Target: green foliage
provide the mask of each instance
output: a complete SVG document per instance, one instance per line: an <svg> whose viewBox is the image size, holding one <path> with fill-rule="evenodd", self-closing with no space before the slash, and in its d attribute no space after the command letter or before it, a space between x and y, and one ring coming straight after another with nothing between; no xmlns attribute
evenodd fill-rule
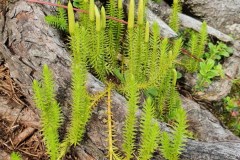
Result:
<svg viewBox="0 0 240 160"><path fill-rule="evenodd" d="M69 0L68 5L68 24L69 28L68 26L69 30L69 34L71 35L75 33L74 32L75 28L74 30L75 24L75 18L72 4Z"/></svg>
<svg viewBox="0 0 240 160"><path fill-rule="evenodd" d="M212 43L208 43L208 50L209 50L208 52L204 54L204 58L206 59L219 60L223 57L229 57L233 52L232 48L229 47L225 44L221 42L218 42L217 45L215 45Z"/></svg>
<svg viewBox="0 0 240 160"><path fill-rule="evenodd" d="M117 54L120 52L121 48L120 43L123 33L124 26L123 24L118 22L117 24L116 37L116 48ZM118 4L117 15L116 17L119 19L123 19L124 17L123 9L122 0L118 0Z"/></svg>
<svg viewBox="0 0 240 160"><path fill-rule="evenodd" d="M232 111L237 111L238 110L238 106L237 102L239 101L235 101L237 100L228 96L225 98L224 97L224 102L226 106L224 107L228 110L227 111L231 112Z"/></svg>
<svg viewBox="0 0 240 160"><path fill-rule="evenodd" d="M69 146L77 144L82 138L83 134L85 131L85 126L90 116L91 112L91 108L90 97L87 92L85 85L87 74L87 68L86 59L88 51L86 38L78 38L82 36L86 37L87 31L82 27L75 23L75 31L70 40L70 46L73 52L72 67L72 107L71 124L66 137L60 146L59 140L58 129L60 125L61 118L60 109L55 99L53 79L51 73L46 65L44 65L43 70L43 81L41 86L35 79L33 83L34 98L36 105L41 111L41 116L44 139L47 147L48 153L50 155L51 159L55 160L64 156Z"/></svg>
<svg viewBox="0 0 240 160"><path fill-rule="evenodd" d="M179 1L180 0L173 0L172 8L172 12L170 16L169 23L170 27L176 32L179 32L179 20L178 13L182 12L181 11L181 5Z"/></svg>
<svg viewBox="0 0 240 160"><path fill-rule="evenodd" d="M175 87L176 86L177 76L177 71L174 69L172 70L173 78L171 82L171 87L170 85L168 96L169 94L168 101L168 106L166 118L168 121L176 119L175 118L176 110L180 108L181 108L181 100L178 92L177 91Z"/></svg>
<svg viewBox="0 0 240 160"><path fill-rule="evenodd" d="M202 24L201 29L199 35L199 42L198 51L196 56L198 57L196 58L201 58L205 52L205 46L207 42L208 33L207 32L207 23L204 21Z"/></svg>
<svg viewBox="0 0 240 160"><path fill-rule="evenodd" d="M81 1L84 1L82 0L73 0L73 6L77 8L81 8Z"/></svg>
<svg viewBox="0 0 240 160"><path fill-rule="evenodd" d="M59 154L59 139L58 130L60 126L62 118L59 105L55 99L56 95L55 96L53 76L47 65L43 65L42 83L37 82L39 81L34 80L33 82L34 100L37 108L40 110L41 114L41 118L42 130L46 147L51 160L56 160Z"/></svg>
<svg viewBox="0 0 240 160"><path fill-rule="evenodd" d="M67 14L65 10L65 9L59 7L58 9L57 7L57 15L53 16L55 15L48 15L45 17L45 21L49 24L55 26L55 27L61 29L59 30L67 31L68 29L67 18ZM60 2L57 3L60 4Z"/></svg>
<svg viewBox="0 0 240 160"><path fill-rule="evenodd" d="M224 75L224 73L222 69L222 65L220 64L215 65L215 61L211 59L208 59L208 60L201 62L200 63L200 67L198 75L198 79L196 87L196 89L202 89L202 87L206 87L207 86L211 83L212 78L215 78L213 77L219 76L223 77Z"/></svg>
<svg viewBox="0 0 240 160"><path fill-rule="evenodd" d="M10 159L13 160L21 160L22 159L19 153L15 152L12 152L10 156Z"/></svg>
<svg viewBox="0 0 240 160"><path fill-rule="evenodd" d="M208 46L207 51L209 51L205 53L205 48L207 41L207 26L206 22L203 22L199 33L194 32L190 32L191 36L190 40L188 44L189 50L192 55L195 58L190 58L187 56L183 56L182 61L182 63L188 72L194 72L198 71L198 73L197 78L198 76L197 84L195 88L199 90L204 89L204 87L206 87L210 84L211 84L213 78L219 76L223 77L224 76L224 72L222 68L222 65L218 62L224 57L229 57L233 50L230 48L225 44L221 42L219 42L215 45L211 43L208 43Z"/></svg>
<svg viewBox="0 0 240 160"><path fill-rule="evenodd" d="M106 34L105 49L105 50L107 54L106 59L108 63L110 70L111 71L116 68L117 68L117 56L119 53L121 48L120 46L120 42L123 31L123 24L117 22L112 20L107 20ZM106 6L107 15L113 17L115 17L119 19L123 19L123 12L122 1L120 0L109 0L109 1Z"/></svg>
<svg viewBox="0 0 240 160"><path fill-rule="evenodd" d="M139 155L138 159L144 160L148 160L151 159L153 153L156 149L158 146L158 141L160 133L160 129L157 122L152 119L156 116L154 116L154 107L151 99L149 98L148 98L145 103L144 108L144 112L141 119L141 126L140 124L141 131L140 129L141 135L141 144L139 150Z"/></svg>
<svg viewBox="0 0 240 160"><path fill-rule="evenodd" d="M138 91L137 84L133 75L131 74L127 76L127 81L126 88L128 100L127 107L128 105L128 111L126 117L124 129L123 140L124 138L123 145L123 151L125 152L126 158L126 159L130 160L133 156L135 145L136 128L136 124L137 120L136 113L138 108L137 104L138 104L139 95Z"/></svg>
<svg viewBox="0 0 240 160"><path fill-rule="evenodd" d="M85 38L78 38L81 37L86 37L87 33L85 29L85 28L77 26L76 24L75 31L75 32L74 36L71 36L70 42L73 54L72 67L72 106L71 125L68 132L67 137L64 141L68 141L71 145L76 145L78 142L82 140L83 133L85 132L85 126L91 114L90 97L87 92L85 85L86 80L87 76L86 58L87 54L87 43Z"/></svg>
<svg viewBox="0 0 240 160"><path fill-rule="evenodd" d="M101 28L100 16L99 12L97 8L95 8L95 17L96 21L95 25L95 31L92 31L92 37L91 41L95 43L92 44L92 48L89 59L90 60L89 63L95 71L99 78L103 81L105 77L106 72L105 59L104 47L104 43L101 42L104 42L104 31L102 27Z"/></svg>
<svg viewBox="0 0 240 160"><path fill-rule="evenodd" d="M195 56L200 58L202 58L197 55L198 53L198 41L199 37L198 39L199 35L197 33L193 32L192 32L190 41L189 42L190 53ZM199 66L199 62L196 59L190 58L186 56L185 55L183 62L184 63L187 70L187 71L192 72L193 72L197 71Z"/></svg>
<svg viewBox="0 0 240 160"><path fill-rule="evenodd" d="M170 135L166 132L163 132L161 139L161 145L160 149L164 158L168 160L177 160L182 151L184 146L185 146L184 142L186 142L187 134L187 129L186 131L187 125L187 120L186 122L187 117L186 116L186 112L182 109L184 108L178 108L180 109L176 110L177 115L176 113L175 121L176 121L173 126L173 130L174 130L172 135Z"/></svg>
<svg viewBox="0 0 240 160"><path fill-rule="evenodd" d="M140 47L142 47L142 51L140 57L139 55L140 66L139 66L142 73L142 75L141 73L143 83L147 78L146 76L149 75L149 71L150 67L149 69L150 64L148 60L149 54L149 46L150 48L149 39L150 35L149 33L150 31L149 22L146 22L145 30L144 41L143 45Z"/></svg>
<svg viewBox="0 0 240 160"><path fill-rule="evenodd" d="M188 72L196 72L199 68L199 60L202 59L205 52L205 48L207 41L207 26L206 22L203 22L199 33L193 32L191 32L191 36L190 40L188 44L189 49L190 53L196 58L190 58L186 56L183 59L183 63Z"/></svg>
<svg viewBox="0 0 240 160"><path fill-rule="evenodd" d="M137 71L138 64L137 61L138 57L137 56L136 47L135 42L136 38L136 34L134 32L136 31L133 29L128 29L127 46L128 46L127 49L128 62L127 66L128 64L128 69L129 73L134 75L134 76L138 74L136 71Z"/></svg>
<svg viewBox="0 0 240 160"><path fill-rule="evenodd" d="M232 84L233 82L233 86L231 91L231 95L235 97L240 97L240 76L238 77L234 79L233 78Z"/></svg>
<svg viewBox="0 0 240 160"><path fill-rule="evenodd" d="M234 97L226 96L228 97L224 98L224 106L228 113L227 115L228 119L228 124L227 124L230 128L235 134L240 135L240 113L239 115L240 111L240 103L239 96ZM230 114L230 118L229 116Z"/></svg>
<svg viewBox="0 0 240 160"><path fill-rule="evenodd" d="M160 56L160 50L159 52L160 48L159 49L160 45L160 38L159 40L160 30L158 24L155 22L152 27L152 31L153 35L150 40L151 40L151 47L152 49L151 54L149 58L150 59L149 68L149 79L150 83L154 83L153 84L159 79L156 77L156 72L157 74L160 68L159 69L159 65L158 60Z"/></svg>
<svg viewBox="0 0 240 160"><path fill-rule="evenodd" d="M107 117L108 134L108 140L107 138L108 144L108 156L109 160L119 160L123 159L120 154L117 153L117 147L114 146L114 142L113 138L115 133L114 126L114 122L112 118L112 112L111 110L112 106L111 101L111 97L112 93L111 92L113 85L112 83L108 83L107 92L107 115L108 119Z"/></svg>
<svg viewBox="0 0 240 160"><path fill-rule="evenodd" d="M114 74L123 83L118 87L124 86L124 93L127 98L127 114L123 134L124 141L122 146L125 159L131 159L135 157L139 157L139 159L151 159L153 153L159 145L160 131L157 121L152 120L156 117L167 122L176 122L173 128L173 135L167 137L167 141L176 149L171 151L176 158L181 151L184 141L182 138L186 130L186 125L184 128L183 111L180 111L181 103L179 95L176 89L177 73L175 69L175 63L182 46L182 39L179 38L170 43L168 39L160 39L160 32L157 22L152 25L152 34L148 33L150 29L148 21L145 26L144 12L146 1L140 0L138 10L139 14L137 24L135 24L134 17L134 0L130 0L126 40L122 39L123 24L117 22L112 20L106 19L104 8L102 8L100 13L93 0L80 2L75 0L73 5L82 7L90 12L88 16L80 15L80 22L73 22L74 31L70 38L70 47L73 53L72 64L72 105L71 124L66 137L61 145L61 149L59 158L63 157L71 145L75 145L80 141L85 130L85 126L90 116L92 103L85 87L87 72L90 68L101 80L106 82L108 74ZM111 87L109 87L107 104L108 108L108 125L109 159L122 159L116 152L113 144L114 140L113 126L111 108ZM137 129L137 119L136 115L142 90L146 97L144 108L144 112L141 118L140 129L141 134L140 143L140 148L138 149L136 141ZM106 8L107 15L122 19L123 17L122 0L110 0ZM172 23L178 30L178 24L177 13L175 13L175 18ZM125 47L120 47L123 42ZM175 10L179 11L178 5ZM180 134L179 138L176 134Z"/></svg>
<svg viewBox="0 0 240 160"><path fill-rule="evenodd" d="M171 103L171 97L173 100L176 96L175 89L175 73L173 72L174 66L174 62L176 59L180 51L182 43L182 41L183 40L179 39L174 42L174 44L173 49L167 54L162 52L164 52L165 52L167 47L165 46L162 47L164 48L161 48L162 51L160 58L164 58L160 61L160 71L159 80L157 84L158 90L158 96L156 97L157 101L157 105L156 103L157 109L157 114L159 118L163 118L163 117L168 115L168 113L172 112L171 109L176 107L178 106L168 106L176 103ZM166 42L162 41L165 42L162 44L166 45ZM167 119L169 118L164 118Z"/></svg>
<svg viewBox="0 0 240 160"><path fill-rule="evenodd" d="M83 26L87 29L88 28L89 20L89 15L85 14L79 13L79 21L81 22L80 25ZM87 11L89 10L89 0L82 0L82 2L78 4L80 5L79 9L80 8Z"/></svg>
<svg viewBox="0 0 240 160"><path fill-rule="evenodd" d="M221 113L219 118L221 118L222 122L226 123L225 124L235 135L240 136L240 77L235 78L237 79L232 79L232 86L231 91L228 95L228 96L223 99L223 110L219 113Z"/></svg>
<svg viewBox="0 0 240 160"><path fill-rule="evenodd" d="M203 87L207 87L211 82L212 78L213 78L217 76L224 77L224 72L222 68L222 66L218 61L223 57L229 57L233 50L223 43L219 42L218 41L217 45L214 45L211 43L208 44L208 50L209 50L204 56L205 60L202 62L200 62L200 66L198 75L198 79L196 89L203 89Z"/></svg>

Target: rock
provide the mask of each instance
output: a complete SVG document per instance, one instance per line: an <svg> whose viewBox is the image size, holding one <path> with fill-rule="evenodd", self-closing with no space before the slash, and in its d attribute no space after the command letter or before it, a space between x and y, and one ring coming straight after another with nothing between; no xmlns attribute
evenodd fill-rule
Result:
<svg viewBox="0 0 240 160"><path fill-rule="evenodd" d="M171 9L164 1L158 4L159 3L155 3L150 0L149 2L148 0L148 6L156 15L161 17L161 18L165 20L168 19L171 13ZM179 15L180 23L184 28L189 28L198 31L200 30L202 23L202 22L184 14L180 13ZM220 40L224 42L232 42L233 40L234 39L214 28L209 26L209 23L207 28L208 30L208 34L215 37ZM211 23L210 24L211 26Z"/></svg>
<svg viewBox="0 0 240 160"><path fill-rule="evenodd" d="M193 18L183 14L179 14L180 22L181 20L181 25L185 28L189 28L195 30L199 32L202 24L203 23ZM208 24L207 29L208 34L215 37L220 40L224 42L232 42L233 40L234 39L229 36L212 27Z"/></svg>
<svg viewBox="0 0 240 160"><path fill-rule="evenodd" d="M160 29L160 33L162 37L168 37L166 38L176 37L177 35L168 25L157 16L148 8L146 8L146 17L150 24L151 25L154 23L152 22L157 22L158 26L159 24Z"/></svg>
<svg viewBox="0 0 240 160"><path fill-rule="evenodd" d="M232 1L226 0L220 0L222 1L216 0L183 0L183 6L187 8L188 9L187 11L203 20L204 20L210 25L213 27L218 29L223 32L227 34L231 34L234 39L239 39L240 37L240 16L236 16L240 14L240 1L238 0L230 0Z"/></svg>
<svg viewBox="0 0 240 160"><path fill-rule="evenodd" d="M200 105L192 100L182 96L182 98L181 96L183 108L187 111L188 122L190 127L189 128L193 133L199 141L212 142L223 141L227 141L231 140L232 141L236 140L240 140L237 136L233 135L230 131L222 127L222 126L217 118L207 110L204 106Z"/></svg>
<svg viewBox="0 0 240 160"><path fill-rule="evenodd" d="M187 146L180 157L181 160L224 160L238 160L240 159L240 155L239 151L240 147L240 142L233 141L229 142L218 142L212 143L200 142L189 140L187 144L185 145ZM192 154L186 154L190 152Z"/></svg>

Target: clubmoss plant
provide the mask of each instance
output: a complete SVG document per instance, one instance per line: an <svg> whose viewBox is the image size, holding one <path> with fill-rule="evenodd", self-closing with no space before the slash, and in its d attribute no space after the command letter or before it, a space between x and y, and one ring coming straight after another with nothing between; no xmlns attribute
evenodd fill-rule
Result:
<svg viewBox="0 0 240 160"><path fill-rule="evenodd" d="M68 20L69 34L72 35L73 34L75 29L74 30L75 26L75 19L74 14L73 7L70 1L68 3Z"/></svg>
<svg viewBox="0 0 240 160"><path fill-rule="evenodd" d="M47 153L50 155L50 159L52 160L56 160L59 154L60 149L60 145L59 138L58 130L61 124L62 119L61 110L59 105L56 100L56 96L54 88L55 88L52 72L49 69L47 65L43 65L42 83L40 83L36 80L33 81L34 100L37 108L40 110L41 114L42 133L43 133L45 144L47 149Z"/></svg>
<svg viewBox="0 0 240 160"><path fill-rule="evenodd" d="M161 139L161 145L160 149L162 154L165 159L170 160L178 160L181 153L185 145L187 132L186 127L187 129L186 112L182 109L184 108L178 108L180 109L176 110L177 113L175 118L176 122L175 121L173 129L173 133L171 136L169 133L165 132L163 132L160 139Z"/></svg>
<svg viewBox="0 0 240 160"><path fill-rule="evenodd" d="M179 20L178 13L182 12L181 11L181 6L179 0L173 0L172 8L172 12L170 16L169 23L170 27L177 33L179 32Z"/></svg>
<svg viewBox="0 0 240 160"><path fill-rule="evenodd" d="M106 71L105 66L104 49L104 43L102 43L104 40L104 32L102 26L101 28L101 23L100 14L98 9L95 5L94 11L95 9L95 20L96 20L95 24L95 28L94 39L91 41L94 41L93 48L90 58L90 60L89 62L94 69L98 76L103 82L105 77Z"/></svg>
<svg viewBox="0 0 240 160"><path fill-rule="evenodd" d="M189 42L189 46L191 54L195 57L195 59L193 58L189 59L189 57L184 57L183 61L183 65L184 63L186 68L188 72L194 72L198 71L199 67L199 65L204 55L207 42L208 37L207 34L207 26L206 22L203 22L199 33L195 32L191 32L191 37Z"/></svg>
<svg viewBox="0 0 240 160"><path fill-rule="evenodd" d="M83 36L87 34L85 28L81 27L77 24L75 24L75 31L73 36L71 36L70 42L73 53L72 64L72 68L71 66L72 72L72 105L71 124L66 137L61 145L61 154L65 154L67 147L72 146L70 145L75 145L80 141L81 141L83 134L85 131L85 126L89 118L91 113L90 96L89 96L85 87L85 84L87 76L87 63L86 65L87 50L86 45L87 47L87 42L85 38L79 39L79 36ZM81 49L79 47L80 45Z"/></svg>
<svg viewBox="0 0 240 160"><path fill-rule="evenodd" d="M107 123L108 131L107 129L108 135L108 140L107 138L108 144L108 159L111 160L116 159L114 160L119 160L123 159L119 153L118 155L118 151L117 146L116 148L114 144L114 140L113 138L115 133L114 126L114 122L112 118L113 115L112 114L111 108L112 108L111 99L112 93L112 89L113 85L112 83L108 83L107 92Z"/></svg>
<svg viewBox="0 0 240 160"><path fill-rule="evenodd" d="M10 156L10 160L22 160L22 159L19 153L15 152L12 152Z"/></svg>
<svg viewBox="0 0 240 160"><path fill-rule="evenodd" d="M129 159L133 158L133 154L136 148L135 139L136 141L136 124L137 120L136 113L138 109L138 105L139 95L136 81L133 75L128 75L128 77L126 86L128 101L127 105L128 107L128 111L126 117L123 136L124 137L123 146L123 150L125 154L127 160L131 160Z"/></svg>
<svg viewBox="0 0 240 160"><path fill-rule="evenodd" d="M175 63L182 46L182 39L179 38L170 43L168 39L160 39L160 30L156 22L151 28L148 22L145 22L144 13L146 1L140 0L139 4L137 20L135 24L134 11L134 0L130 0L126 40L122 42L122 33L123 25L112 20L106 20L106 15L118 18L123 18L121 0L117 1L111 0L106 8L106 14L104 7L100 11L94 4L94 0L80 2L78 6L84 6L89 11L86 17L74 22L74 13L70 2L68 9L68 18L70 38L70 48L72 52L72 64L71 68L72 74L72 106L71 123L65 138L61 144L58 140L57 154L61 155L56 158L60 159L65 155L71 145L76 145L82 140L86 124L91 115L92 106L106 93L101 94L94 99L88 95L85 85L87 77L87 71L91 71L105 83L108 79L108 75L114 72L121 81L124 93L127 99L127 113L123 133L123 137L122 152L117 152L114 146L114 123L112 120L111 105L111 91L113 86L109 85L107 91L108 139L108 159L129 159L136 158L145 160L151 158L159 145L165 146L161 149L166 158L169 151L175 160L182 151L187 126L185 112L181 107L181 103L179 95L176 89L176 76ZM174 123L172 135L164 132L162 134L157 122L154 118L168 122ZM145 102L143 112L140 122L140 130L138 130L137 123L138 119L137 114L140 105L139 99L144 92ZM173 16L172 24L178 30L178 21ZM140 146L136 141L137 130L140 131ZM167 137L165 142L160 136ZM125 47L120 47L123 42ZM121 59L116 57L121 54ZM120 157L117 153L122 153ZM178 14L174 13L176 18ZM152 34L149 33L152 29ZM42 98L40 94L39 98Z"/></svg>
<svg viewBox="0 0 240 160"><path fill-rule="evenodd" d="M157 149L159 142L158 140L160 136L160 129L158 123L153 119L155 116L154 112L155 112L153 103L152 102L151 98L148 98L145 103L144 106L144 112L141 119L140 131L141 133L141 142L139 150L139 155L138 159L144 160L148 160L152 158L153 154L153 152Z"/></svg>
<svg viewBox="0 0 240 160"><path fill-rule="evenodd" d="M117 55L119 54L121 46L120 45L120 41L122 34L123 30L123 26L122 24L112 20L107 20L106 33L106 38L107 40L105 42L105 50L107 54L107 58L108 68L111 73L115 68L119 67L117 65ZM122 1L120 0L109 0L109 2L107 2L106 9L107 13L106 11L107 16L115 17L119 19L122 19L123 17L123 10Z"/></svg>
<svg viewBox="0 0 240 160"><path fill-rule="evenodd" d="M57 15L53 16L55 15L48 15L45 17L45 21L49 24L54 26L59 29L63 31L68 31L67 14L65 9L58 7L57 10ZM60 1L58 1L58 4L60 4Z"/></svg>
<svg viewBox="0 0 240 160"><path fill-rule="evenodd" d="M207 31L207 23L204 21L202 24L199 37L199 43L198 41L199 45L198 48L197 52L198 51L196 56L198 57L196 58L202 58L204 53L205 53L205 47L207 43L208 34Z"/></svg>

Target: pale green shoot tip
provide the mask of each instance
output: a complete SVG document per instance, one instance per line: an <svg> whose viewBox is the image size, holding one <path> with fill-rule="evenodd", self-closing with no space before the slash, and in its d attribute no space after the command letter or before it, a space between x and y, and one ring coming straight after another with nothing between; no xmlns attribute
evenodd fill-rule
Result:
<svg viewBox="0 0 240 160"><path fill-rule="evenodd" d="M128 19L128 29L132 29L134 26L134 8L135 4L134 0L130 0L129 8Z"/></svg>
<svg viewBox="0 0 240 160"><path fill-rule="evenodd" d="M174 86L176 86L177 78L177 73L176 69L172 69L173 74L173 78L172 82Z"/></svg>
<svg viewBox="0 0 240 160"><path fill-rule="evenodd" d="M90 21L94 21L95 16L95 12L94 14L95 10L94 7L95 9L95 5L94 0L90 0L89 9L89 17Z"/></svg>
<svg viewBox="0 0 240 160"><path fill-rule="evenodd" d="M118 9L122 9L123 8L122 1L123 0L118 0Z"/></svg>
<svg viewBox="0 0 240 160"><path fill-rule="evenodd" d="M143 25L144 11L144 4L143 0L139 0L138 9L138 25Z"/></svg>
<svg viewBox="0 0 240 160"><path fill-rule="evenodd" d="M100 15L99 11L96 5L95 4L95 9L96 23L96 30L98 33L101 29Z"/></svg>
<svg viewBox="0 0 240 160"><path fill-rule="evenodd" d="M75 21L74 13L72 3L71 5L71 1L69 1L68 4L68 16L69 30L69 34L72 35L74 33Z"/></svg>
<svg viewBox="0 0 240 160"><path fill-rule="evenodd" d="M102 5L101 12L101 28L105 29L106 27L106 14L105 9Z"/></svg>

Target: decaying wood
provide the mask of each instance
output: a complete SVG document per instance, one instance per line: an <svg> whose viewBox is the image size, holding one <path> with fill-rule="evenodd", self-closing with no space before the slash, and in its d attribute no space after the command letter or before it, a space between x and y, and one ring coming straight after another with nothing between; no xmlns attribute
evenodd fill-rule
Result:
<svg viewBox="0 0 240 160"><path fill-rule="evenodd" d="M40 125L38 116L34 112L31 108L26 108L28 107L23 108L23 106L19 105L16 103L9 101L9 98L7 97L2 97L1 95L0 100L0 116L1 118L11 122L15 122L20 123L23 125L24 125L38 129L40 129Z"/></svg>
<svg viewBox="0 0 240 160"><path fill-rule="evenodd" d="M0 159L3 160L10 160L10 154L0 149Z"/></svg>
<svg viewBox="0 0 240 160"><path fill-rule="evenodd" d="M44 17L45 13L49 13L49 8L21 0L10 4L6 17L6 22L4 28L3 40L0 46L1 53L7 67L9 68L11 76L15 82L22 86L22 90L28 101L31 106L26 106L23 108L17 104L8 103L4 97L0 98L0 117L12 122L18 117L18 122L24 124L28 127L39 129L40 127L38 113L34 108L32 100L32 92L31 85L33 79L39 79L41 75L42 64L48 64L53 71L57 86L56 87L58 95L57 97L62 107L63 113L66 120L69 118L70 108L70 56L66 47L60 39L58 32L47 25L44 21ZM87 132L82 143L71 151L76 153L79 158L83 160L96 159L106 159L107 138L106 129L107 131L106 120L106 106L105 99L102 99L98 106L95 107L91 118L86 128ZM229 142L200 142L196 140L189 140L186 146L186 150L183 154L183 158L191 160L202 159L201 154L207 157L216 156L229 157L228 160L240 159L240 154L238 150L240 147L240 143L235 143L231 146ZM126 99L115 91L112 96L112 108L114 124L116 132L116 146L121 147L122 139L121 133L126 112ZM104 85L90 74L88 74L87 87L90 93L98 93L104 91ZM222 128L225 132L212 131L216 134L215 136L226 137L231 137L231 133ZM196 114L204 114L200 109L195 109ZM169 129L165 125L161 123L161 129L165 130ZM220 138L217 140L226 140L229 138ZM0 152L0 157L4 156L3 152ZM221 126L216 123L220 127L216 127L219 131ZM192 110L191 106L187 110ZM210 141L208 138L204 140Z"/></svg>
<svg viewBox="0 0 240 160"><path fill-rule="evenodd" d="M26 128L19 134L15 137L13 141L13 145L16 146L18 145L29 137L34 133L35 129L31 127L28 127Z"/></svg>

